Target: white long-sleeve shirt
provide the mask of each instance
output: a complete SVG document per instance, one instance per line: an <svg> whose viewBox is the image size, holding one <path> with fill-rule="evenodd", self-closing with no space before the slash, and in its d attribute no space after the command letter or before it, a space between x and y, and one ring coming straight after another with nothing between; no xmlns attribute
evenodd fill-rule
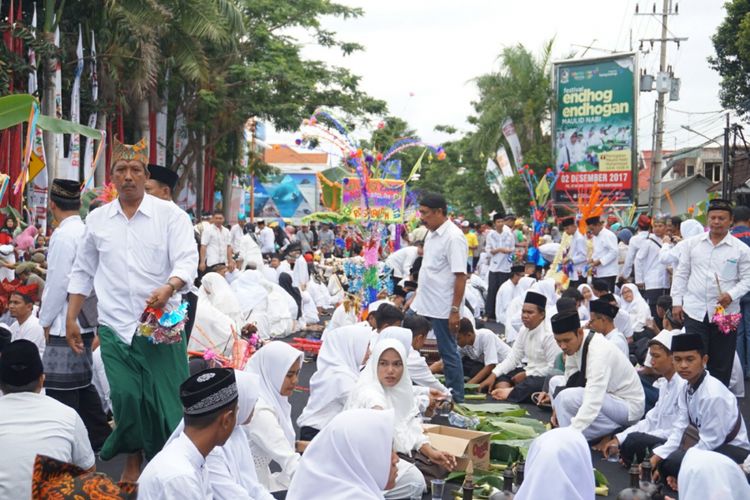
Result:
<svg viewBox="0 0 750 500"><path fill-rule="evenodd" d="M604 334L604 336L607 340L611 342L627 357L629 357L629 347L626 339L624 335L619 331L616 328L607 334Z"/></svg>
<svg viewBox="0 0 750 500"><path fill-rule="evenodd" d="M673 424L679 414L679 398L683 392L686 384L685 380L675 373L670 380L662 377L655 381L653 385L659 392L658 400L653 408L647 412L644 418L615 436L621 445L629 435L636 432L645 433L663 439L667 439L671 433Z"/></svg>
<svg viewBox="0 0 750 500"><path fill-rule="evenodd" d="M572 280L578 280L580 275L583 271L585 265L588 259L588 251L587 238L577 230L572 237L568 253L568 257L573 262L573 271L569 277Z"/></svg>
<svg viewBox="0 0 750 500"><path fill-rule="evenodd" d="M183 432L175 439L169 443L149 462L138 480L139 487L138 498L144 500L171 500L177 498L195 500L213 499L206 460L188 436Z"/></svg>
<svg viewBox="0 0 750 500"><path fill-rule="evenodd" d="M270 253L274 252L275 248L275 239L274 232L271 228L266 226L259 232L259 236L261 251L263 253Z"/></svg>
<svg viewBox="0 0 750 500"><path fill-rule="evenodd" d="M176 277L186 283L180 293L189 291L197 273L198 253L188 215L175 204L145 194L141 204L132 218L128 219L123 212L118 199L90 213L87 219L86 230L79 246L68 289L68 293L89 296L94 288L97 294L99 322L114 329L121 340L127 344L131 343L137 323L146 306L146 301L154 290L166 284L169 277ZM176 293L168 302L167 309L174 309L179 305L180 295Z"/></svg>
<svg viewBox="0 0 750 500"><path fill-rule="evenodd" d="M653 450L654 454L662 458L666 458L672 453L678 449L683 433L690 421L698 428L700 439L694 448L712 451L721 446L729 435L736 423L738 408L737 400L733 393L721 382L706 371L703 380L699 380L697 387L691 387L686 382L678 397L679 410L677 418L673 419L673 424L667 442ZM738 434L730 444L750 451L746 426L743 418Z"/></svg>
<svg viewBox="0 0 750 500"><path fill-rule="evenodd" d="M669 278L665 264L661 262L660 255L663 244L657 236L651 233L647 233L647 236L642 241L635 257L635 283L639 284L643 282L646 290L661 289L666 289L669 285Z"/></svg>
<svg viewBox="0 0 750 500"><path fill-rule="evenodd" d="M501 234L495 230L491 230L487 235L485 249L490 255L490 264L489 268L490 272L498 272L509 273L511 268L511 259L515 245L515 238L512 229L504 225ZM491 251L498 248L502 248L511 249L510 253L498 252L493 254Z"/></svg>
<svg viewBox="0 0 750 500"><path fill-rule="evenodd" d="M494 307L495 307L495 313L497 322L501 324L505 325L507 311L512 300L520 296L520 288L509 279L502 284L498 290Z"/></svg>
<svg viewBox="0 0 750 500"><path fill-rule="evenodd" d="M268 490L272 492L287 489L301 458L287 438L279 422L276 414L270 407L259 404L256 408L253 418L250 423L246 426L246 430L255 464L256 471L259 482ZM269 468L270 461L276 462L281 468L280 472L272 474Z"/></svg>
<svg viewBox="0 0 750 500"><path fill-rule="evenodd" d="M541 322L539 326L530 331L525 327L521 328L509 354L492 371L497 376L504 375L519 366L523 359L527 359L525 370L527 376L546 376L553 370L556 357L562 352L555 341L547 320Z"/></svg>
<svg viewBox="0 0 750 500"><path fill-rule="evenodd" d="M750 289L750 248L731 234L727 234L719 244L713 245L708 232L696 236L687 240L677 268L674 273L671 293L674 305L683 307L685 313L694 320L702 321L706 314L711 317L717 304L720 293L717 283L718 278L721 291L729 294L732 298L732 303L724 309L730 313L739 313L739 301Z"/></svg>
<svg viewBox="0 0 750 500"><path fill-rule="evenodd" d="M649 232L639 230L636 234L631 237L627 246L628 250L620 274L627 277L632 273L636 256L641 244Z"/></svg>
<svg viewBox="0 0 750 500"><path fill-rule="evenodd" d="M501 340L495 333L488 329L477 329L475 333L476 335L474 344L463 347L459 347L459 354L479 362L484 363L485 366L490 365L497 365L511 353L511 347Z"/></svg>
<svg viewBox="0 0 750 500"><path fill-rule="evenodd" d="M212 493L215 500L270 500L274 498L258 481L256 474L252 455L245 430L242 426L238 426L224 445L215 447L206 459Z"/></svg>
<svg viewBox="0 0 750 500"><path fill-rule="evenodd" d="M48 268L39 314L39 322L43 328L50 328L49 335L54 336L65 336L65 332L67 309L68 287L71 273L76 256L78 246L85 232L85 226L80 217L76 215L65 218L51 236L47 256Z"/></svg>
<svg viewBox="0 0 750 500"><path fill-rule="evenodd" d="M627 357L616 346L601 335L594 335L589 344L586 365L586 382L582 404L571 421L571 427L580 431L586 430L596 418L601 410L605 395L609 394L625 402L628 407L628 422L635 422L642 417L645 405L645 397L639 376ZM583 345L575 355L566 357L565 376L566 380L574 373L581 370Z"/></svg>
<svg viewBox="0 0 750 500"><path fill-rule="evenodd" d="M617 238L611 231L606 228L602 228L599 234L593 237L593 249L592 260L600 260L600 265L596 267L596 275L598 278L616 276L618 273L618 245Z"/></svg>
<svg viewBox="0 0 750 500"><path fill-rule="evenodd" d="M392 253L386 258L385 263L392 271L393 276L397 278L408 278L412 266L418 256L418 248L415 246L407 246Z"/></svg>
<svg viewBox="0 0 750 500"><path fill-rule="evenodd" d="M424 357L419 352L410 347L407 361L407 365L412 382L419 386L436 389L446 394L450 392L435 376L430 370Z"/></svg>

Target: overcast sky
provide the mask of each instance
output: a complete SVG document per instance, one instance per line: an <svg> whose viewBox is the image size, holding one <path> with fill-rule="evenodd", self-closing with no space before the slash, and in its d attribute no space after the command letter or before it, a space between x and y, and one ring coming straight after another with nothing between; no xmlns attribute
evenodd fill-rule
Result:
<svg viewBox="0 0 750 500"><path fill-rule="evenodd" d="M580 57L586 49L579 46L594 46L584 55L588 57L606 54L602 49L624 51L639 49L639 38L658 38L661 34L661 18L634 15L636 3L640 5L640 12L651 12L655 1L615 0L503 0L338 0L347 5L361 7L365 12L361 18L346 20L326 19L323 27L336 31L342 40L357 42L365 47L364 51L343 58L337 50L318 48L301 37L304 56L346 67L362 77L361 87L368 93L387 102L390 114L403 118L428 142L438 143L450 137L433 130L437 124L452 125L463 131L472 130L466 119L472 112L471 101L478 97L472 78L498 69L497 56L503 48L519 43L538 53L546 40L555 37L554 55L556 60L576 51ZM670 36L690 38L678 48L671 42L668 48L668 62L682 81L680 101L669 103L666 118L664 149L671 149L700 144L704 139L681 128L684 124L712 137L723 133L723 116L717 113L721 108L718 97L719 78L705 60L714 53L710 38L725 15L722 0L672 0L679 4L679 15L669 18ZM640 93L639 114L639 149L650 149L655 93ZM652 51L639 54L640 66L653 75L658 69L658 48L657 44ZM299 135L270 132L267 142L292 141ZM661 11L661 1L657 0L657 12Z"/></svg>

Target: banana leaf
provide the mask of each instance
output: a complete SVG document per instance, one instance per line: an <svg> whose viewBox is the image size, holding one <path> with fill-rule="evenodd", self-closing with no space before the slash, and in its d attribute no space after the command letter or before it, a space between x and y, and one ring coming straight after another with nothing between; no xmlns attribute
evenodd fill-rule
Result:
<svg viewBox="0 0 750 500"><path fill-rule="evenodd" d="M485 416L489 415L498 416L516 416L520 417L528 415L527 414L526 410L517 405L502 403L485 403L479 404L464 403L456 405L458 413L467 416Z"/></svg>
<svg viewBox="0 0 750 500"><path fill-rule="evenodd" d="M604 474L600 471L598 469L594 468L593 470L595 479L595 484L597 487L604 486L608 486L609 484L608 480Z"/></svg>
<svg viewBox="0 0 750 500"><path fill-rule="evenodd" d="M529 446L534 439L520 439L498 440L491 440L490 455L491 462L510 463L517 462L522 457L525 459L528 453Z"/></svg>
<svg viewBox="0 0 750 500"><path fill-rule="evenodd" d="M1 97L0 98L0 130L5 129L26 122L30 117L33 106L38 106L38 103L34 97L28 94L15 94ZM101 139L101 132L95 129L68 121L55 118L43 115L39 115L37 121L37 125L43 130L55 133L66 134L78 134L95 139Z"/></svg>
<svg viewBox="0 0 750 500"><path fill-rule="evenodd" d="M465 392L477 392L480 384L466 383L465 382L464 387Z"/></svg>
<svg viewBox="0 0 750 500"><path fill-rule="evenodd" d="M474 478L475 491L479 488L489 485L502 490L502 479L501 475L495 472L478 470L474 470L473 478ZM461 482L465 479L466 471L453 471L445 479L446 482L454 481Z"/></svg>
<svg viewBox="0 0 750 500"><path fill-rule="evenodd" d="M487 417L487 421L490 423L497 421L502 422L519 424L530 427L540 435L548 430L546 425L541 421L536 419L523 417L504 417Z"/></svg>
<svg viewBox="0 0 750 500"><path fill-rule="evenodd" d="M514 423L488 419L480 424L476 429L484 432L492 432L492 440L498 440L527 439L532 439L541 434L531 427L521 424Z"/></svg>

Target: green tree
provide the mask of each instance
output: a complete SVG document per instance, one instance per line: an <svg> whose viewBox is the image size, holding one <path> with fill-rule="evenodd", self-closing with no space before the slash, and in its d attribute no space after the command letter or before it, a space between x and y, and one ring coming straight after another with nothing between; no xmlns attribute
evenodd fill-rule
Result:
<svg viewBox="0 0 750 500"><path fill-rule="evenodd" d="M750 72L750 0L732 0L725 3L727 14L725 19L719 26L712 38L716 56L708 58L711 67L721 75L720 91L720 99L723 107L733 109L742 116L747 115L750 110L750 80L748 76Z"/></svg>

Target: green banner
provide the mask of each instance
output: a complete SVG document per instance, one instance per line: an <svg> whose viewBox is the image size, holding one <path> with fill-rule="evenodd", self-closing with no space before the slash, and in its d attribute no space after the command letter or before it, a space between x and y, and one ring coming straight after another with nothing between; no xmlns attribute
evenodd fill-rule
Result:
<svg viewBox="0 0 750 500"><path fill-rule="evenodd" d="M563 170L555 187L555 201L564 203L574 201L590 192L594 184L598 184L604 194L616 198L618 203L632 204L636 154L635 149L637 108L635 77L635 55L627 54L592 60L566 61L555 64L554 70L556 97L554 128L555 165L558 171Z"/></svg>

